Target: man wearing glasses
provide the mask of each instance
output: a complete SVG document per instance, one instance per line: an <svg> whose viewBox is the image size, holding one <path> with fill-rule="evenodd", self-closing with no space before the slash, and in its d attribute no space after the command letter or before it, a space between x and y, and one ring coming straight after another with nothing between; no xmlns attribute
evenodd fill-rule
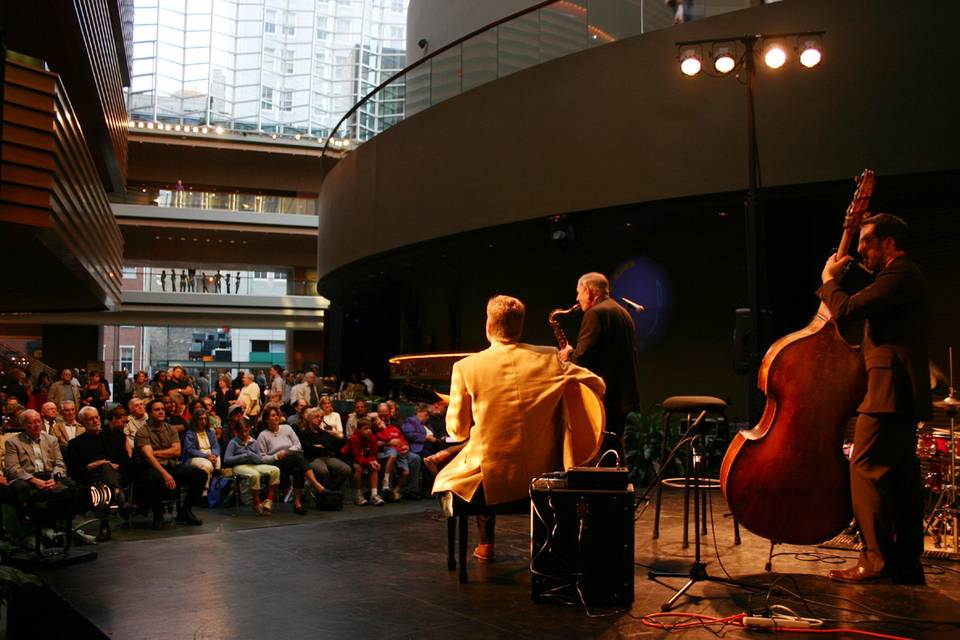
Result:
<svg viewBox="0 0 960 640"><path fill-rule="evenodd" d="M824 266L819 295L835 319L864 319L865 329L862 350L867 371L867 392L858 409L851 466L851 486L853 509L865 544L856 567L829 572L832 580L861 583L891 580L899 584L925 584L920 558L923 549L922 496L919 463L915 455L916 422L930 417L931 407L927 353L927 304L922 273L904 249L909 229L902 219L890 214L877 214L862 221L858 250L864 265L877 276L872 284L851 296L836 279L851 258L831 256Z"/></svg>

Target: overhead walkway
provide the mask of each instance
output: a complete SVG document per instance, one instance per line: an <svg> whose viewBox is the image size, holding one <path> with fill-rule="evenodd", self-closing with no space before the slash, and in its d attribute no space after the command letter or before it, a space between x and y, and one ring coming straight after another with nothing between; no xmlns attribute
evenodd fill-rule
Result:
<svg viewBox="0 0 960 640"><path fill-rule="evenodd" d="M173 326L223 326L249 328L293 329L322 330L324 325L324 316L330 302L323 297L299 295L259 295L138 291L124 291L121 305L116 310L107 312L74 312L50 314L21 314L4 318L7 323L92 325Z"/></svg>

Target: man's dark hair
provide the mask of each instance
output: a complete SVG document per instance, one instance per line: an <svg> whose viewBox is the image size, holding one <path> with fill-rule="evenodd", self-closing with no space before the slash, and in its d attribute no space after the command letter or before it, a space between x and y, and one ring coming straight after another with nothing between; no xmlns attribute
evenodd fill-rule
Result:
<svg viewBox="0 0 960 640"><path fill-rule="evenodd" d="M863 225L870 224L874 224L874 233L878 239L892 238L898 250L905 250L907 241L909 240L909 226L903 219L895 215L887 213L879 213L866 218L862 222Z"/></svg>

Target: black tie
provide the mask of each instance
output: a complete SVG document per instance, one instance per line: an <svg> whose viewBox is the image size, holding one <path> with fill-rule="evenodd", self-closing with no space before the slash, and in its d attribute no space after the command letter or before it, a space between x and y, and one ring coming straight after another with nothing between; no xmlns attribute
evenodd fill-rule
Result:
<svg viewBox="0 0 960 640"><path fill-rule="evenodd" d="M311 394L310 398L310 402L311 406L316 406L318 403L318 397L315 385L310 385Z"/></svg>

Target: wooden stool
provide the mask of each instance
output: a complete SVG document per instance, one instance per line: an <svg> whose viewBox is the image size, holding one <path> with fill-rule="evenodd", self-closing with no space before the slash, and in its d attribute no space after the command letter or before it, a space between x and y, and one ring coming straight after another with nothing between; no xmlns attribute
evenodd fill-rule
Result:
<svg viewBox="0 0 960 640"><path fill-rule="evenodd" d="M530 514L530 498L526 497L516 501L487 506L480 495L469 503L453 494L453 516L447 518L448 554L447 566L449 571L456 571L459 559L459 571L458 578L460 583L467 583L467 572L466 567L468 539L468 524L471 516L521 514ZM457 531L459 531L459 549L457 545Z"/></svg>

